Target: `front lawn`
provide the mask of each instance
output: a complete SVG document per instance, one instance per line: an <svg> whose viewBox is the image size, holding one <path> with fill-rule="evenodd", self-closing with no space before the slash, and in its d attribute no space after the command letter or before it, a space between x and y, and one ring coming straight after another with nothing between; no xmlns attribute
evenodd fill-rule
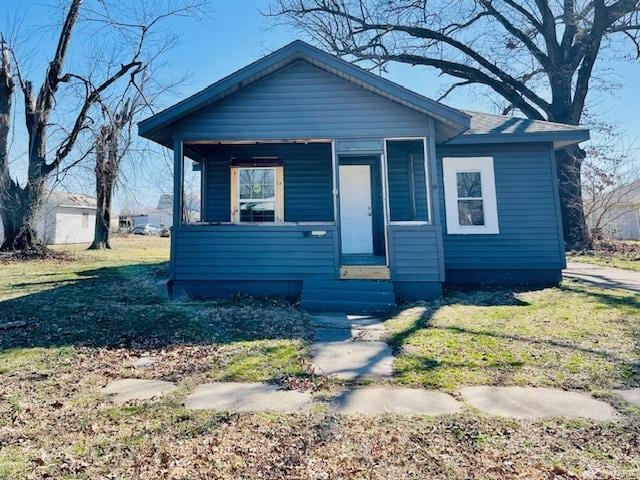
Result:
<svg viewBox="0 0 640 480"><path fill-rule="evenodd" d="M640 296L613 289L603 289L565 280L560 287L533 291L502 290L467 292L450 292L442 301L405 307L397 316L386 323L393 332L392 342L399 355L395 365L400 383L453 390L463 385L489 384L494 385L528 385L592 391L638 386L640 382Z"/></svg>
<svg viewBox="0 0 640 480"><path fill-rule="evenodd" d="M305 414L234 414L183 409L181 400L198 383L223 380L276 382L286 388L334 388L316 380L309 369L308 343L312 335L309 318L288 301L241 298L214 302L165 302L157 293L155 283L166 275L167 239L141 237L118 239L112 252L88 252L79 247L68 249L74 257L58 260L0 263L0 479L54 478L59 479L137 478L144 479L243 478L544 479L640 478L640 412L605 391L613 387L637 385L640 332L639 297L617 291L596 289L572 282L557 288L535 291L451 292L442 301L409 306L386 324L395 332L390 341L398 354L396 382L449 390L465 384L535 384L598 391L626 415L618 422L504 420L471 412L441 417L347 417L320 408ZM125 377L152 378L176 382L179 388L159 401L113 406L103 401L99 389L110 380ZM130 364L142 355L154 355L158 362L144 369L133 369Z"/></svg>

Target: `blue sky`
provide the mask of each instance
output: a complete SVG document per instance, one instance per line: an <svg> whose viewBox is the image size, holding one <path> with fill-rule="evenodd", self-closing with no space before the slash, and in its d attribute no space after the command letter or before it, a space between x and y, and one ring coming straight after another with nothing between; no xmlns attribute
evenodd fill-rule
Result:
<svg viewBox="0 0 640 480"><path fill-rule="evenodd" d="M165 97L164 104L170 104L201 89L220 78L238 69L277 48L297 38L296 33L282 26L274 26L271 20L261 15L260 11L266 11L268 0L221 0L213 3L212 17L203 22L183 19L173 22L171 29L179 35L180 44L166 56L166 61L176 75L189 74L189 82L181 86L174 97ZM614 64L613 76L623 86L611 94L595 93L590 101L594 111L619 125L622 133L620 148L630 148L640 154L640 96L640 62ZM41 66L34 78L38 83L43 74L43 67L36 62L43 62L50 56L53 45L43 49L43 45L50 44L53 32L33 29L32 25L41 26L50 24L50 3L36 0L2 0L3 11L10 13L2 21L7 22L15 17L24 18L22 27L25 46L36 52L33 62L35 67ZM437 76L437 72L420 67L399 66L391 67L388 78L424 95L435 98L447 83L447 78ZM485 97L472 90L461 90L448 98L446 103L454 107L488 111L493 111L491 104ZM141 185L139 193L143 204L153 205L155 194L150 187Z"/></svg>

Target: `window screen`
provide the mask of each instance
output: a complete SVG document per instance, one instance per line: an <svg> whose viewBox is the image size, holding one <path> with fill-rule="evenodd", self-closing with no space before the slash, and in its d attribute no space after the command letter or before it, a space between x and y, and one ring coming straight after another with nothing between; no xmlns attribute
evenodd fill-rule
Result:
<svg viewBox="0 0 640 480"><path fill-rule="evenodd" d="M424 140L387 140L386 147L388 188L390 221L428 221L428 205L427 196L424 148Z"/></svg>

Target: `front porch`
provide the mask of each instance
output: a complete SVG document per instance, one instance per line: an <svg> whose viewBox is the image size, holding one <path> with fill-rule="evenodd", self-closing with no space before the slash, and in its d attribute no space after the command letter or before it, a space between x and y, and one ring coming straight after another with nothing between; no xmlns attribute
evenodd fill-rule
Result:
<svg viewBox="0 0 640 480"><path fill-rule="evenodd" d="M177 141L174 147L176 172L175 217L172 245L171 280L189 293L199 296L225 296L233 293L299 295L305 283L317 280L363 280L392 281L397 295L408 298L426 298L439 295L443 278L441 229L438 221L432 222L430 190L429 142L427 138L379 139L335 139L212 141ZM199 218L189 218L187 212L193 209L189 202L188 182L199 184Z"/></svg>

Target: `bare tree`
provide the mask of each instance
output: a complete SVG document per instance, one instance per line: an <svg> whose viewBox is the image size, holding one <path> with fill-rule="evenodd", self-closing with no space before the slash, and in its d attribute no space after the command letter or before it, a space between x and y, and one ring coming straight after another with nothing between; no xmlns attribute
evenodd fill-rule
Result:
<svg viewBox="0 0 640 480"><path fill-rule="evenodd" d="M36 95L32 81L24 77L16 51L2 35L0 39L0 217L4 225L5 239L0 249L30 249L37 245L34 225L43 200L49 177L54 173L76 164L88 154L80 155L71 162L66 162L76 147L80 137L88 131L93 120L91 116L105 95L124 79L135 85L136 79L146 68L145 48L157 24L167 17L188 14L200 6L200 1L190 0L168 4L168 9L163 11L151 10L146 2L137 5L143 10L142 22L129 19L130 11L122 12L127 21L118 21L108 2L98 1L92 3L81 0L70 0L57 40L56 50L48 65L44 80ZM83 21L99 24L130 43L130 48L100 76L64 71L76 27L81 17ZM28 169L26 181L22 182L10 174L8 141L11 128L11 113L18 86L24 102L24 120L28 137ZM64 101L59 90L65 85L83 93L68 125L60 125L55 129L56 145L50 150L49 141L52 136L52 115ZM113 2L120 8L125 4Z"/></svg>
<svg viewBox="0 0 640 480"><path fill-rule="evenodd" d="M601 240L608 234L614 233L620 221L629 215L637 212L640 201L640 177L634 166L633 157L624 151L620 151L609 145L587 148L583 170L584 209L591 235L594 240Z"/></svg>
<svg viewBox="0 0 640 480"><path fill-rule="evenodd" d="M135 107L132 102L126 101L119 111L113 114L107 110L107 122L100 127L95 139L95 155L96 159L95 172L97 209L96 216L94 239L89 249L111 249L109 238L111 224L111 212L112 198L117 180L121 162L127 150L127 146L130 142L130 129ZM129 135L122 145L122 131L128 126Z"/></svg>
<svg viewBox="0 0 640 480"><path fill-rule="evenodd" d="M538 0L274 0L269 14L295 25L324 48L357 62L366 62L383 70L390 61L434 68L454 79L443 96L460 87L474 85L488 87L500 100L504 115L517 109L529 118L578 125L581 121L590 89L598 79L593 75L597 60L605 55L620 59L626 54L637 58L640 54L640 0L566 0L562 2ZM581 165L586 153L578 146L558 151L556 155L566 243L573 248L589 242L585 225L581 191Z"/></svg>

